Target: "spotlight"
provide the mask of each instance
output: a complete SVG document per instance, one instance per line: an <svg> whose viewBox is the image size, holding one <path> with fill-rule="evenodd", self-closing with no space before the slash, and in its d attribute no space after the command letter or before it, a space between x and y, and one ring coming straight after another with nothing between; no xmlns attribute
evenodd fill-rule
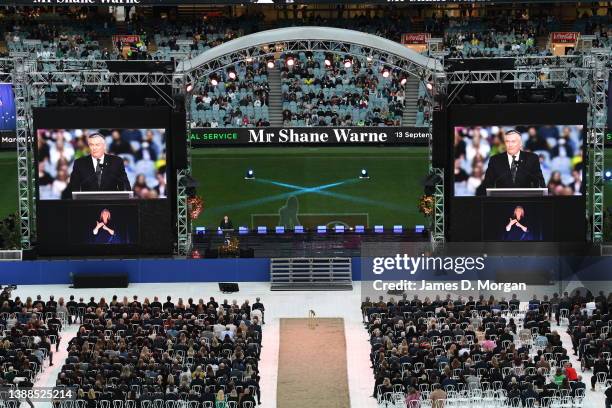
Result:
<svg viewBox="0 0 612 408"><path fill-rule="evenodd" d="M362 179L369 179L369 175L367 169L363 168L365 169L361 169L361 170L359 178Z"/></svg>
<svg viewBox="0 0 612 408"><path fill-rule="evenodd" d="M77 106L79 106L84 107L88 105L88 101L87 98L83 97L77 97L75 101Z"/></svg>
<svg viewBox="0 0 612 408"><path fill-rule="evenodd" d="M251 57L247 57L245 61L248 63L251 63L253 60L253 58Z"/></svg>
<svg viewBox="0 0 612 408"><path fill-rule="evenodd" d="M288 67L290 67L294 66L295 62L294 58L293 57L289 57L286 59L286 63Z"/></svg>
<svg viewBox="0 0 612 408"><path fill-rule="evenodd" d="M386 68L384 68L382 72L382 76L385 78L388 78L390 75L390 71Z"/></svg>
<svg viewBox="0 0 612 408"><path fill-rule="evenodd" d="M231 80L235 80L237 77L237 75L235 71L231 70L228 72L228 76Z"/></svg>
<svg viewBox="0 0 612 408"><path fill-rule="evenodd" d="M348 69L349 68L351 68L352 64L352 60L349 58L348 58L344 60L344 67Z"/></svg>
<svg viewBox="0 0 612 408"><path fill-rule="evenodd" d="M211 85L216 86L218 85L218 80L215 78L211 78Z"/></svg>
<svg viewBox="0 0 612 408"><path fill-rule="evenodd" d="M124 105L126 101L125 98L115 97L112 100L113 104L116 106L120 107Z"/></svg>
<svg viewBox="0 0 612 408"><path fill-rule="evenodd" d="M157 100L155 98L145 97L144 100L144 106L149 107L151 107L157 104Z"/></svg>
<svg viewBox="0 0 612 408"><path fill-rule="evenodd" d="M366 59L367 62L372 62L372 60L373 60L371 56L367 56Z"/></svg>
<svg viewBox="0 0 612 408"><path fill-rule="evenodd" d="M498 94L493 97L493 101L500 104L502 103L506 103L508 99L507 95L503 94Z"/></svg>
<svg viewBox="0 0 612 408"><path fill-rule="evenodd" d="M186 87L186 91L187 93L191 93L192 92L194 88L193 83L189 82L190 83L187 83Z"/></svg>
<svg viewBox="0 0 612 408"><path fill-rule="evenodd" d="M604 175L604 180L608 181L612 180L612 170L608 169L609 170L605 170Z"/></svg>
<svg viewBox="0 0 612 408"><path fill-rule="evenodd" d="M427 90L431 92L433 89L433 84L430 82L426 82L426 86L425 84Z"/></svg>
<svg viewBox="0 0 612 408"><path fill-rule="evenodd" d="M473 95L465 94L462 99L463 99L464 102L468 104L472 104L476 102L476 98Z"/></svg>
<svg viewBox="0 0 612 408"><path fill-rule="evenodd" d="M563 98L565 102L573 102L571 103L577 102L576 100L577 94L572 92L568 92L563 94Z"/></svg>
<svg viewBox="0 0 612 408"><path fill-rule="evenodd" d="M248 169L244 178L247 180L251 180L255 178L255 174L253 169Z"/></svg>
<svg viewBox="0 0 612 408"><path fill-rule="evenodd" d="M406 84L407 83L407 79L408 78L404 77L400 80L400 83L402 86Z"/></svg>
<svg viewBox="0 0 612 408"><path fill-rule="evenodd" d="M271 59L267 61L267 68L269 69L273 69L275 64L274 65L274 61L275 60Z"/></svg>
<svg viewBox="0 0 612 408"><path fill-rule="evenodd" d="M332 64L331 58L327 57L326 57L324 61L324 63L326 67L330 67Z"/></svg>

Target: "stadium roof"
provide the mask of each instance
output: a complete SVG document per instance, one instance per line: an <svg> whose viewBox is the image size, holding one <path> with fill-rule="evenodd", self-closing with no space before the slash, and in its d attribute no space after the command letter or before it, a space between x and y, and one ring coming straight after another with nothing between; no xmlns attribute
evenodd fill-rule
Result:
<svg viewBox="0 0 612 408"><path fill-rule="evenodd" d="M175 72L180 73L188 72L202 65L231 53L256 47L277 43L297 41L336 41L342 43L347 43L382 51L410 61L431 71L443 72L443 68L439 61L422 55L396 42L374 35L352 30L324 27L306 26L302 27L291 27L264 31L244 36L217 46L206 51L194 58L180 62Z"/></svg>

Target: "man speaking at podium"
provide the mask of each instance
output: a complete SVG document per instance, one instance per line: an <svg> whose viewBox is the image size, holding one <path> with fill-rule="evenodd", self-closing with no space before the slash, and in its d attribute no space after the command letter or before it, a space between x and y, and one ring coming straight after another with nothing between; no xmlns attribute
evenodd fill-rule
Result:
<svg viewBox="0 0 612 408"><path fill-rule="evenodd" d="M104 137L98 133L94 133L88 136L88 144L91 154L78 159L74 162L69 184L65 190L62 198L71 198L72 192L87 191L130 191L131 187L125 169L122 158L114 155L106 154L106 143Z"/></svg>
<svg viewBox="0 0 612 408"><path fill-rule="evenodd" d="M507 151L490 157L484 180L478 193L485 196L487 188L540 188L545 187L545 184L540 165L539 158L536 154L522 150L522 139L520 133L515 130L508 130L504 136L504 141Z"/></svg>

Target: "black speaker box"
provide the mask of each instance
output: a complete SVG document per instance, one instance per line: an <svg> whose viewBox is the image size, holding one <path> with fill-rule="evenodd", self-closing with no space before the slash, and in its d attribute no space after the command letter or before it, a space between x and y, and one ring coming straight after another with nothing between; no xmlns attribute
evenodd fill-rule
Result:
<svg viewBox="0 0 612 408"><path fill-rule="evenodd" d="M110 275L106 274L78 274L73 276L73 288L124 288L128 287L128 274L114 274Z"/></svg>
<svg viewBox="0 0 612 408"><path fill-rule="evenodd" d="M236 283L219 282L219 290L223 293L232 293L237 292L239 291L239 287L237 283Z"/></svg>

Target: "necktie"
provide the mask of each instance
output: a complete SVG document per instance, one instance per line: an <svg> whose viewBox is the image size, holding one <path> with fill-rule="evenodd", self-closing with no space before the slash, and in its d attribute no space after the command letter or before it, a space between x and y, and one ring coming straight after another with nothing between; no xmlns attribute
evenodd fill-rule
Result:
<svg viewBox="0 0 612 408"><path fill-rule="evenodd" d="M95 171L96 177L97 178L98 188L100 188L101 184L102 171L100 159L97 159L97 163Z"/></svg>
<svg viewBox="0 0 612 408"><path fill-rule="evenodd" d="M516 176L518 167L518 163L516 160L516 155L512 156L511 173L513 183L516 183Z"/></svg>

